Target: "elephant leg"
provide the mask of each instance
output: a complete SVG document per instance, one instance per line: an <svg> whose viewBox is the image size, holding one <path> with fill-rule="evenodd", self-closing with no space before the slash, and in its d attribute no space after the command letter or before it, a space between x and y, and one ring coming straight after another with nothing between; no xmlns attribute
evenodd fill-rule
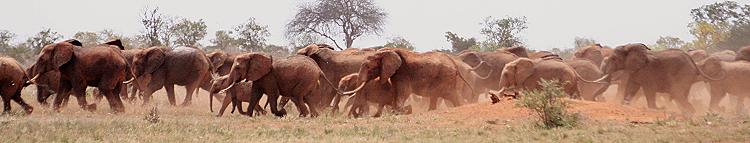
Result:
<svg viewBox="0 0 750 143"><path fill-rule="evenodd" d="M172 84L164 84L164 87L167 93L168 98L170 105L175 106L176 106L176 102L174 90L174 85Z"/></svg>
<svg viewBox="0 0 750 143"><path fill-rule="evenodd" d="M291 100L295 105L300 113L299 117L306 117L309 113L308 107L304 104L303 98L300 96L296 96L298 97L292 97Z"/></svg>
<svg viewBox="0 0 750 143"><path fill-rule="evenodd" d="M105 95L103 96L105 96L109 104L111 109L115 111L116 113L123 112L124 112L124 108L120 108L119 103L116 101L119 100L119 96L114 94L117 93L113 91L108 89L103 89L99 91L102 91Z"/></svg>
<svg viewBox="0 0 750 143"><path fill-rule="evenodd" d="M122 84L120 87L119 94L122 100L130 100L130 98L128 96L128 91L127 86L126 84Z"/></svg>
<svg viewBox="0 0 750 143"><path fill-rule="evenodd" d="M673 99L673 100L678 103L678 104L686 117L692 117L692 114L695 113L695 109L689 101L687 96L689 91L689 90L685 91L680 91L672 92L671 96L675 97Z"/></svg>
<svg viewBox="0 0 750 143"><path fill-rule="evenodd" d="M70 89L66 88L61 88L60 90L55 97L53 101L53 110L57 111L58 113L60 110L61 106L63 102L67 97L65 97L70 95Z"/></svg>
<svg viewBox="0 0 750 143"><path fill-rule="evenodd" d="M265 108L261 107L258 103L257 105L256 103L255 108L254 110L256 111L261 115L265 115L268 113L263 109ZM241 108L241 103L239 104L240 106ZM247 105L250 106L254 106L252 105Z"/></svg>
<svg viewBox="0 0 750 143"><path fill-rule="evenodd" d="M663 109L659 107L658 107L656 103L656 92L654 90L650 89L645 89L644 87L643 91L646 98L648 108L653 109Z"/></svg>
<svg viewBox="0 0 750 143"><path fill-rule="evenodd" d="M4 107L3 114L9 113L11 109L11 96L9 95L3 95L5 94L1 95L0 96L2 96L3 102L4 104L3 105Z"/></svg>
<svg viewBox="0 0 750 143"><path fill-rule="evenodd" d="M340 104L341 99L343 95L333 94L334 97L333 102L331 114L334 115L338 112Z"/></svg>
<svg viewBox="0 0 750 143"><path fill-rule="evenodd" d="M287 97L281 97L281 100L279 102L278 108L283 109L284 109L284 108L289 101L291 101L291 98Z"/></svg>
<svg viewBox="0 0 750 143"><path fill-rule="evenodd" d="M426 97L429 98L429 105L428 110L430 111L435 110L437 109L438 99L437 97Z"/></svg>
<svg viewBox="0 0 750 143"><path fill-rule="evenodd" d="M719 87L716 85L709 85L710 87L710 94L709 111L714 112L720 111L719 112L723 111L723 107L722 109L719 104L720 104L721 100L726 96L726 92L723 88Z"/></svg>
<svg viewBox="0 0 750 143"><path fill-rule="evenodd" d="M21 90L18 90L15 94L12 99L13 100L17 103L23 108L24 108L26 114L29 114L33 112L33 107L32 107L23 100L21 96Z"/></svg>
<svg viewBox="0 0 750 143"><path fill-rule="evenodd" d="M47 89L43 87L37 86L37 99L38 103L44 107L49 107L49 102L48 104L47 100L51 95L51 94Z"/></svg>
<svg viewBox="0 0 750 143"><path fill-rule="evenodd" d="M383 110L385 106L385 104L378 104L378 108L376 112L373 116L374 117L381 117L382 115Z"/></svg>
<svg viewBox="0 0 750 143"><path fill-rule="evenodd" d="M94 98L93 104L94 103L98 103L102 100L104 95L100 90L96 89L94 89L93 91L92 89L92 94Z"/></svg>
<svg viewBox="0 0 750 143"><path fill-rule="evenodd" d="M262 97L263 94L252 94L250 97L249 105L247 108L246 114L245 115L252 117L254 109L255 107L257 107L252 105L257 105L259 101ZM275 106L274 107L273 105L271 110L275 113L277 113ZM273 101L273 102L269 100L268 102L271 102L271 104L275 105L275 101ZM253 88L254 91L252 92L257 92L254 90L259 90L261 89ZM273 95L268 95L269 99L271 99Z"/></svg>
<svg viewBox="0 0 750 143"><path fill-rule="evenodd" d="M182 106L187 106L191 105L192 102L192 98L193 94L197 89L197 84L192 84L194 85L189 85L185 86L186 91L186 95L182 104ZM208 100L212 100L214 99L210 99Z"/></svg>
<svg viewBox="0 0 750 143"><path fill-rule="evenodd" d="M317 96L321 93L318 91L310 91L308 94L308 95L302 97L303 101L308 105L310 112L311 117L318 117L319 115L319 114L316 108L317 108L315 103L319 103L319 101L314 101L313 97L319 97Z"/></svg>
<svg viewBox="0 0 750 143"><path fill-rule="evenodd" d="M138 92L137 86L136 85L131 83L131 84L128 85L131 87L131 90L129 90L130 92L130 100L131 102L135 100L138 96L142 96L143 95L137 94ZM140 97L142 98L144 97Z"/></svg>
<svg viewBox="0 0 750 143"><path fill-rule="evenodd" d="M79 106L83 109L89 111L95 111L96 109L96 104L92 104L90 106L87 101L85 96L87 86L86 88L85 83L80 83L83 85L80 85L74 86L71 92L77 99L78 103Z"/></svg>
<svg viewBox="0 0 750 143"><path fill-rule="evenodd" d="M218 114L215 116L220 117L223 115L223 114L228 105L232 102L237 102L232 99L234 97L232 96L225 96L222 102L222 104Z"/></svg>
<svg viewBox="0 0 750 143"><path fill-rule="evenodd" d="M736 95L735 111L738 116L744 117L747 113L747 111L744 105L744 98L749 96L747 95L738 95L737 97Z"/></svg>
<svg viewBox="0 0 750 143"><path fill-rule="evenodd" d="M454 93L452 94L448 94L445 96L442 97L449 102L451 103L452 107L456 107L461 106L465 103L464 102L461 97L460 94L460 92L456 91L449 91L449 93Z"/></svg>

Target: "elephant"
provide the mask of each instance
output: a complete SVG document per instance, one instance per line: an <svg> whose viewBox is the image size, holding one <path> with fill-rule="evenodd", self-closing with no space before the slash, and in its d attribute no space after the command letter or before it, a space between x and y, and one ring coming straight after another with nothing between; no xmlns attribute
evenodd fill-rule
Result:
<svg viewBox="0 0 750 143"><path fill-rule="evenodd" d="M602 71L600 71L599 67L587 60L572 59L574 60L564 60L563 62L568 65L575 70L582 79L590 80L592 81L602 77L603 75ZM579 93L582 99L592 101L603 101L601 94L608 88L608 84L595 83L579 82L578 86L580 89Z"/></svg>
<svg viewBox="0 0 750 143"><path fill-rule="evenodd" d="M508 63L520 57L508 50L496 50L494 51L483 52L479 52L473 51L463 52L457 56L457 58L472 67L478 67L474 71L481 75L487 75L487 78L476 78L473 84L476 89L475 93L485 93L489 90L499 90L500 88L497 83L497 81L500 81L501 69ZM469 100L469 102L476 102L476 100ZM481 64L483 60L484 62L483 67ZM526 53L524 49L521 53ZM512 51L518 51L517 49Z"/></svg>
<svg viewBox="0 0 750 143"><path fill-rule="evenodd" d="M604 58L612 55L613 49L608 47L605 47L599 44L593 44L579 49L577 49L574 53L574 55L573 59L576 60L588 60L598 67L600 66Z"/></svg>
<svg viewBox="0 0 750 143"><path fill-rule="evenodd" d="M503 68L501 78L498 84L502 88L498 91L489 91L493 103L499 102L499 98L497 96L501 94L503 95L507 92L512 92L516 93L520 90L532 90L541 89L540 80L556 80L561 84L560 86L569 97L576 98L581 94L579 84L581 82L592 82L584 79L570 66L565 63L561 60L556 58L545 58L539 59L519 58L509 63Z"/></svg>
<svg viewBox="0 0 750 143"><path fill-rule="evenodd" d="M28 77L25 71L15 59L7 57L0 57L0 85L4 85L0 89L0 95L4 103L4 107L3 114L9 113L11 109L11 101L13 101L20 105L24 110L27 115L33 112L33 107L26 103L21 96L21 91L24 87L28 86L27 81L28 81Z"/></svg>
<svg viewBox="0 0 750 143"><path fill-rule="evenodd" d="M651 52L649 48L645 45L640 43L634 43L632 44L627 44L616 47L613 55L604 59L601 69L607 78L613 72L624 71L626 75L630 77L625 84L625 95L623 100L623 104L629 104L636 91L642 89L648 103L648 107L654 109L658 109L655 99L656 92L667 93L678 104L685 115L691 116L695 111L694 107L688 102L688 94L693 83L699 80L699 76L711 80L720 80L720 78L709 76L700 69L686 52L675 49L671 49L655 52Z"/></svg>
<svg viewBox="0 0 750 143"><path fill-rule="evenodd" d="M208 59L202 50L192 47L179 47L173 48L157 46L145 49L137 53L133 58L133 64L132 69L138 89L143 92L143 104L149 103L153 92L164 87L167 92L168 99L171 105L176 105L174 90L174 85L180 85L185 86L186 92L186 96L181 106L187 106L191 104L193 92L203 85L208 86L211 78L210 74L211 66Z"/></svg>
<svg viewBox="0 0 750 143"><path fill-rule="evenodd" d="M143 96L139 94L137 96L138 91L138 89L137 82L131 82L128 84L126 84L126 88L128 88L130 92L130 96L125 95L124 99L125 98L131 101L133 101L138 98L138 96ZM139 48L135 48L131 49L123 50L122 53L129 65L133 65L133 56L145 49ZM127 68L126 71L126 79L133 79L136 77L133 77L132 68Z"/></svg>
<svg viewBox="0 0 750 143"><path fill-rule="evenodd" d="M429 110L435 110L437 107L437 98L442 98L450 102L454 106L462 106L464 102L460 94L461 90L457 83L463 83L470 87L470 83L466 80L465 76L479 76L474 74L470 75L464 75L457 63L460 62L444 53L436 52L416 53L408 50L396 48L383 48L376 51L374 55L368 56L358 72L359 78L361 84L354 90L345 92L344 94L355 93L372 80L378 78L382 81L390 81L395 90L395 94L397 98L396 110L399 110L411 94L427 97L431 97L430 101Z"/></svg>
<svg viewBox="0 0 750 143"><path fill-rule="evenodd" d="M237 108L241 114L247 114L242 111L242 104L239 102L250 102L251 97L256 96L262 96L262 92L260 90L257 86L252 86L252 82L239 82L234 86L226 91L226 95L227 94L222 102L222 105L217 116L218 117L222 116L227 106L231 103L234 105L238 105ZM256 104L254 108L256 112L257 110L261 114L265 116L266 112L263 108ZM221 78L228 78L228 76L225 76ZM226 80L224 79L218 79L221 80Z"/></svg>
<svg viewBox="0 0 750 143"><path fill-rule="evenodd" d="M296 55L279 60L274 60L270 55L263 53L246 53L237 56L231 69L229 74L223 76L212 81L211 94L225 92L234 86L239 82L245 80L253 82L253 86L257 86L262 93L268 96L268 101L271 107L271 112L275 115L281 117L287 113L284 109L279 110L277 104L279 95L290 97L297 107L300 112L300 117L310 116L317 117L318 113L314 104L319 102L320 98L320 93L319 83L324 82L331 86L333 85L313 60L306 56ZM250 100L250 105L247 110L247 115L252 116L254 105L258 104L262 94L253 94Z"/></svg>
<svg viewBox="0 0 750 143"><path fill-rule="evenodd" d="M54 92L59 91L59 88L60 72L56 71L51 71L44 73L37 77L35 81L37 83L36 86L36 92L37 102L41 104L42 106L47 107L49 106L47 99L53 95L51 94L57 94ZM26 69L26 73L28 74L37 73L36 71L35 73L36 67L36 65L33 65ZM63 102L67 104L67 101Z"/></svg>
<svg viewBox="0 0 750 143"><path fill-rule="evenodd" d="M351 105L348 116L359 117L369 111L369 107L368 102L372 102L377 104L378 110L372 117L381 117L383 109L387 104L392 107L396 107L396 97L394 89L389 81L382 81L379 79L373 79L372 81L368 81L369 83L364 87L357 92L353 94L349 101L348 101L347 105ZM343 77L339 82L338 88L344 90L352 90L361 84L360 77L358 73L354 73Z"/></svg>
<svg viewBox="0 0 750 143"><path fill-rule="evenodd" d="M222 51L216 51L209 53L206 55L209 59L211 63L213 68L215 68L211 70L215 73L212 74L222 75L225 75L229 73L233 64L234 60L238 54L239 53L229 53Z"/></svg>
<svg viewBox="0 0 750 143"><path fill-rule="evenodd" d="M743 47L737 50L736 55L736 59L734 60L739 60L750 61L750 46L745 46L747 47Z"/></svg>
<svg viewBox="0 0 750 143"><path fill-rule="evenodd" d="M78 103L83 109L91 111L96 110L96 104L88 104L85 97L86 88L89 86L96 87L102 92L108 101L111 109L116 113L123 112L125 109L120 97L117 93L121 93L128 63L122 55L120 50L122 46L120 42L109 42L88 48L82 48L82 44L73 38L68 40L44 46L39 54L36 62L31 66L36 68L28 75L35 75L28 81L39 86L46 86L41 83L37 83L36 80L39 76L51 71L60 71L59 87L53 105L53 109L59 112L61 103L71 94L77 97Z"/></svg>
<svg viewBox="0 0 750 143"><path fill-rule="evenodd" d="M345 76L357 72L367 57L372 55L376 52L371 49L364 49L360 50L356 48L351 48L341 51L335 51L334 48L326 44L311 44L298 50L296 54L299 55L303 55L312 58L324 73L333 81L338 81ZM336 96L334 88L332 86L322 85L321 90L322 100L319 104L319 107L326 107L333 103L333 113L337 112L341 98L340 96Z"/></svg>
<svg viewBox="0 0 750 143"><path fill-rule="evenodd" d="M717 111L719 108L719 102L728 94L730 94L739 97L739 99L736 107L738 114L742 114L744 107L742 99L745 97L750 97L750 88L747 87L747 81L750 81L750 71L750 62L742 60L734 61L726 61L717 56L712 55L697 63L698 67L704 71L708 75L717 77L720 76L725 76L725 79L713 81L707 81L710 89L711 98L709 104L709 111Z"/></svg>

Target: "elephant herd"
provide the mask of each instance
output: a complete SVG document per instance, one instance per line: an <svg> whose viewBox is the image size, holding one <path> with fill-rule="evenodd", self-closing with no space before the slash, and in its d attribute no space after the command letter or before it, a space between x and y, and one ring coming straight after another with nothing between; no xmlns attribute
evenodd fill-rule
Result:
<svg viewBox="0 0 750 143"><path fill-rule="evenodd" d="M97 45L84 45L74 39L43 46L35 63L25 70L13 58L0 58L0 83L5 112L10 111L10 101L16 101L28 114L34 110L21 97L21 89L33 83L37 88L37 101L44 106L49 106L46 100L54 93L52 108L57 111L66 104L71 93L76 98L79 106L88 111L96 110L96 104L86 102L86 87L96 87L94 96L98 99L105 97L114 113L126 111L122 100L133 101L140 98L144 104L150 104L153 92L165 88L170 105L176 105L174 85L185 86L186 94L182 107L191 105L193 97L201 89L208 91L211 97L221 101L221 107L217 116L221 116L231 103L232 112L236 109L243 115L266 114L265 108L270 105L271 114L284 117L287 111L282 108L289 100L295 105L301 116L317 117L324 108L332 108L333 113L338 112L341 101L346 101L345 106L349 108L347 115L357 117L369 114L370 103L376 105L377 110L373 116L381 116L386 106L398 113L411 113L411 107L407 101L416 98L427 99L429 110L437 109L441 100L451 107L477 102L486 93L493 103L498 102L499 96L510 97L523 96L520 91L540 89L539 80L559 80L563 90L570 98L604 102L602 94L611 84L617 84L617 97L622 98L623 104L628 104L638 95L645 95L649 108L661 108L656 105L656 93L665 93L688 115L696 111L687 99L691 86L698 81L708 83L711 97L710 110L719 110L718 102L727 94L738 95L738 111L743 110L742 97L750 96L750 88L745 88L743 81L750 81L750 47L743 48L736 52L728 51L709 54L702 50L684 51L673 49L653 51L643 44L628 44L612 48L596 44L577 49L573 58L565 59L551 52L528 50L524 47L512 47L489 51L463 51L457 54L437 52L416 52L398 48L365 49L351 48L339 51L326 44L312 44L298 50L295 55L287 57L274 57L268 54L256 52L242 53L228 53L221 51L207 53L198 48L185 46L175 47L125 48L118 39ZM264 94L267 98L265 104L259 103ZM250 103L243 112L243 102Z"/></svg>

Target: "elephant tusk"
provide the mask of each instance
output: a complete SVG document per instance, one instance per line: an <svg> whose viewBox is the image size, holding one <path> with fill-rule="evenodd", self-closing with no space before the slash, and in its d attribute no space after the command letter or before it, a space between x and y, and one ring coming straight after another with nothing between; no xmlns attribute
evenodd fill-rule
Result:
<svg viewBox="0 0 750 143"><path fill-rule="evenodd" d="M231 85L226 88L219 91L219 94L223 94L235 85L235 83L232 83Z"/></svg>
<svg viewBox="0 0 750 143"><path fill-rule="evenodd" d="M609 78L611 74L607 74L598 79L592 82L602 83L601 82L608 79L609 79Z"/></svg>
<svg viewBox="0 0 750 143"><path fill-rule="evenodd" d="M129 84L135 80L135 77L131 78L130 80L122 82L124 83L122 84Z"/></svg>
<svg viewBox="0 0 750 143"><path fill-rule="evenodd" d="M360 86L355 89L351 91L344 92L341 94L347 95L352 94L357 92L363 88L367 82L366 80L365 82L363 82Z"/></svg>
<svg viewBox="0 0 750 143"><path fill-rule="evenodd" d="M30 83L28 84L32 83L36 83L36 81L35 81L39 76L41 74L36 74L34 77L27 81L27 83Z"/></svg>

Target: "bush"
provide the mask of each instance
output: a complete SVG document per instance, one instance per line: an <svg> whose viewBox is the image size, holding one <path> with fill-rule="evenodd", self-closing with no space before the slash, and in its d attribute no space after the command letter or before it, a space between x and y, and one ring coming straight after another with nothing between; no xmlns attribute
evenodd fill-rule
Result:
<svg viewBox="0 0 750 143"><path fill-rule="evenodd" d="M579 118L577 114L570 114L566 112L567 105L563 99L566 95L562 88L559 86L559 82L555 80L550 81L546 80L542 80L540 83L542 90L529 90L523 91L519 102L517 102L516 106L527 108L536 113L536 114L540 119L539 125L544 128L568 127L572 127L577 125Z"/></svg>

